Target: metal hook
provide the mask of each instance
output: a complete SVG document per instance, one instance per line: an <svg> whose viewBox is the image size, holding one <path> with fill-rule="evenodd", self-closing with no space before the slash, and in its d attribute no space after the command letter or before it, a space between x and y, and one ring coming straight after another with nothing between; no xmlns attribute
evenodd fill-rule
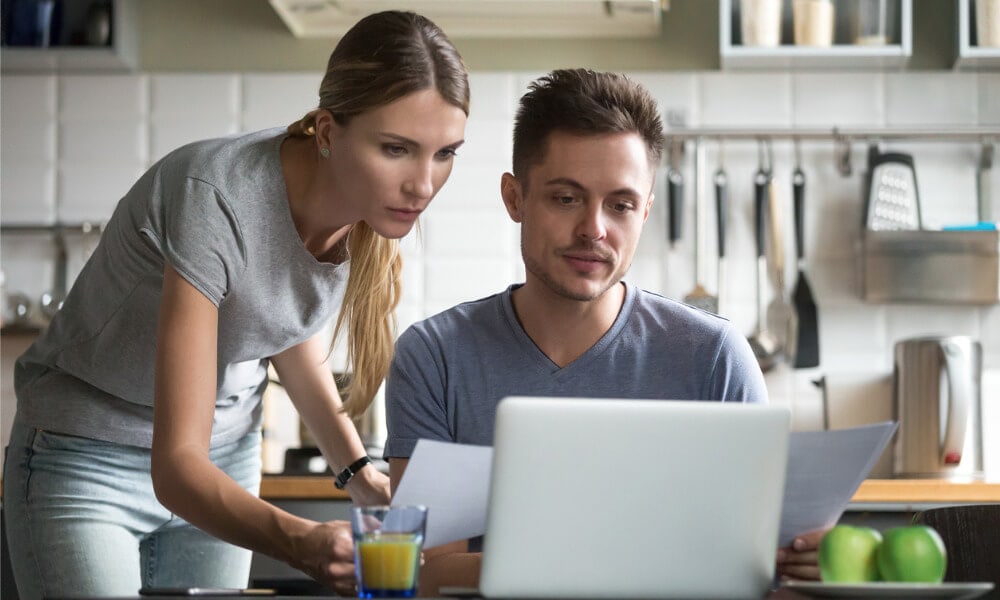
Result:
<svg viewBox="0 0 1000 600"><path fill-rule="evenodd" d="M849 139L841 134L834 128L834 152L837 170L843 176L850 176L853 170L851 160L851 148Z"/></svg>
<svg viewBox="0 0 1000 600"><path fill-rule="evenodd" d="M772 174L773 160L773 152L769 138L759 137L758 140L758 170L763 173L769 176Z"/></svg>
<svg viewBox="0 0 1000 600"><path fill-rule="evenodd" d="M797 136L793 138L793 142L795 162L795 170L801 170L802 157L801 152L801 145L800 138Z"/></svg>

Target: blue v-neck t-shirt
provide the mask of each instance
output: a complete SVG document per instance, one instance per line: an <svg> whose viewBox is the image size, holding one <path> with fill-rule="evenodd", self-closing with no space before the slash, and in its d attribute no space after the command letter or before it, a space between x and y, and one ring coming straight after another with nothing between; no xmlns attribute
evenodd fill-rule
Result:
<svg viewBox="0 0 1000 600"><path fill-rule="evenodd" d="M501 399L511 395L681 400L767 403L765 382L748 342L728 320L625 283L626 291L623 305L612 327L585 353L563 368L554 363L531 341L516 316L510 295L517 285L478 301L466 302L411 326L400 336L386 386L387 441L384 452L386 458L409 458L419 438L491 446L496 406Z"/></svg>

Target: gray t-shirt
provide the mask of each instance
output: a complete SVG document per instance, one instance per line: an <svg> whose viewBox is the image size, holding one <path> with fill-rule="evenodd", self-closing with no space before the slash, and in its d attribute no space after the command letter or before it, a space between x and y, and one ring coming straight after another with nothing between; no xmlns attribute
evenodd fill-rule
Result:
<svg viewBox="0 0 1000 600"><path fill-rule="evenodd" d="M515 285L500 293L477 301L465 303L411 326L399 338L387 382L386 403L388 436L384 452L385 458L409 458L419 438L492 446L496 404L509 395L690 400L767 403L767 394L763 377L747 341L727 320L627 284L625 300L613 325L597 343L572 363L560 369L537 347L519 324L510 298Z"/></svg>
<svg viewBox="0 0 1000 600"><path fill-rule="evenodd" d="M49 327L17 362L15 376L19 416L32 426L68 434L138 446L151 446L156 334L165 262L169 264L219 308L217 392L212 446L231 442L260 427L262 393L267 384L267 358L303 341L322 329L340 307L350 267L319 262L307 251L294 226L289 209L279 152L285 133L283 128L193 143L173 151L146 172L119 203L96 248Z"/></svg>

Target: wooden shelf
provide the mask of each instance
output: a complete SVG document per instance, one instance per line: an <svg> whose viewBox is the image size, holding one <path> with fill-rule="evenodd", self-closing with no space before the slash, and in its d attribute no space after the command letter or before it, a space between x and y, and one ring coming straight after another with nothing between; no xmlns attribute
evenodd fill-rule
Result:
<svg viewBox="0 0 1000 600"><path fill-rule="evenodd" d="M789 42L776 47L743 46L741 42L739 28L739 14L736 0L720 0L720 62L723 69L754 69L767 70L790 69L885 70L901 69L908 61L912 53L912 0L898 0L897 42L886 45L859 45L840 43L827 47L794 46ZM791 42L790 26L791 14L786 5L783 21L783 41ZM837 22L843 22L846 15L840 15ZM845 29L842 24L837 30ZM838 40L844 36L840 33Z"/></svg>

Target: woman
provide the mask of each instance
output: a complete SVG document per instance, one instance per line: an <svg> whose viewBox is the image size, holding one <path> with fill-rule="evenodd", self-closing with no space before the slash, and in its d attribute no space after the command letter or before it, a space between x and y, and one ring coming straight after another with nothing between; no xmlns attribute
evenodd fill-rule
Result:
<svg viewBox="0 0 1000 600"><path fill-rule="evenodd" d="M345 522L318 523L290 515L257 498L260 479L260 415L268 363L273 365L334 471L356 504L386 503L389 497L387 478L365 463L365 451L348 416L360 414L372 399L391 361L393 312L399 297L400 260L396 238L404 237L450 174L456 150L462 144L469 100L467 73L458 52L435 24L413 13L385 12L362 19L334 49L320 91L320 107L287 128L191 144L172 152L143 175L118 205L99 246L46 332L17 362L15 381L19 404L5 467L5 511L16 580L22 597L129 596L146 587L245 587L252 549L280 559L342 592L354 585L350 528ZM325 361L328 351L319 332L336 313L338 330L347 329L354 375L350 398L343 406Z"/></svg>

